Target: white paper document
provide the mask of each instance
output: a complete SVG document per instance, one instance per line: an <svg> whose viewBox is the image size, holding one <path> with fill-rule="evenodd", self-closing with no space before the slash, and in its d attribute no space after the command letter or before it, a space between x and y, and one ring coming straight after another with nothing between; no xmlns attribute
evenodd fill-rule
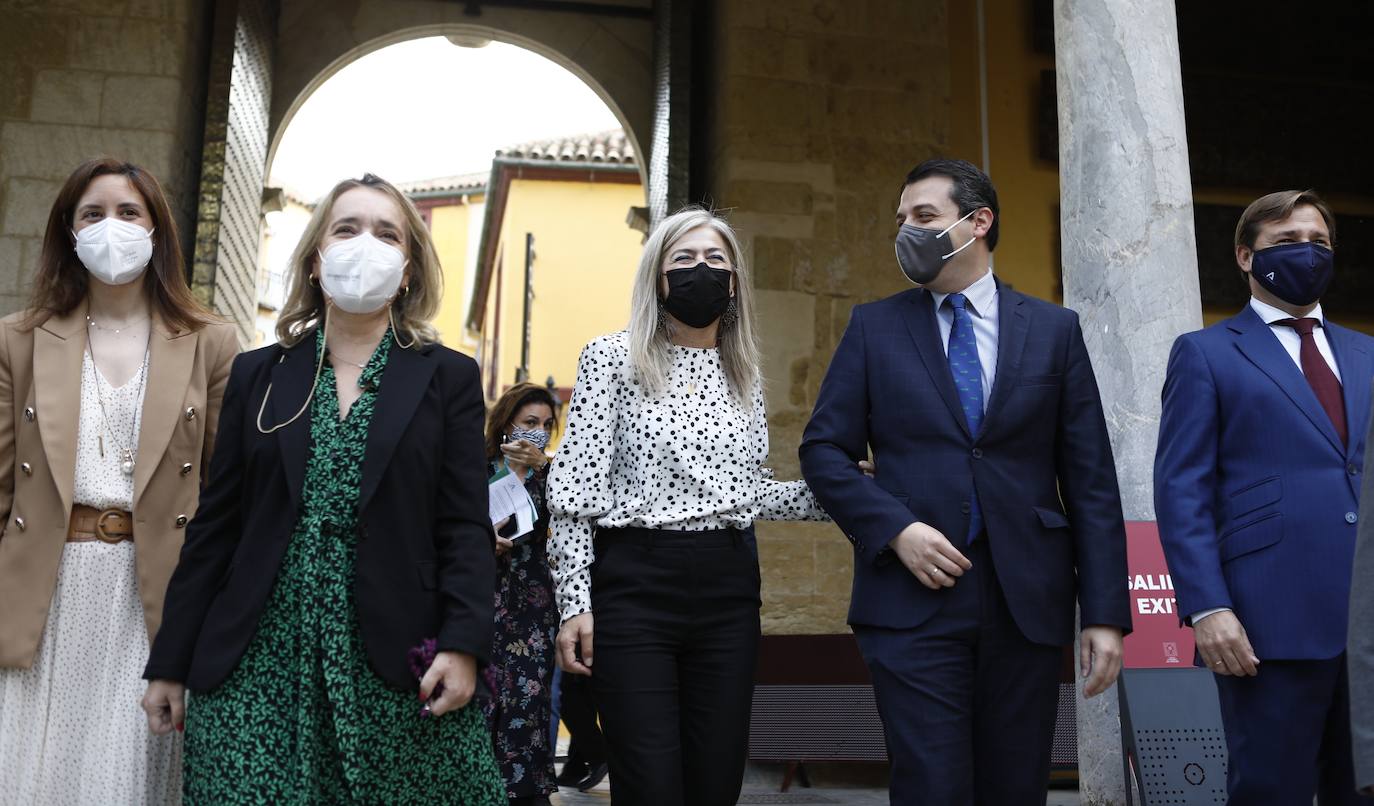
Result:
<svg viewBox="0 0 1374 806"><path fill-rule="evenodd" d="M513 539L528 533L533 529L536 518L535 507L522 482L519 478L506 470L489 480L489 515L493 525L513 516L517 525L514 533L506 536Z"/></svg>

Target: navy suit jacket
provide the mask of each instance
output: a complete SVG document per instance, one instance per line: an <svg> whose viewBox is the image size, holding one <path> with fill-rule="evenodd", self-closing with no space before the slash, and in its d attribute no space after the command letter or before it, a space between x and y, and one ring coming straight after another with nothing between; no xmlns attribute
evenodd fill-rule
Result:
<svg viewBox="0 0 1374 806"><path fill-rule="evenodd" d="M1114 464L1098 390L1075 312L1020 294L999 282L999 340L995 380L980 433L970 433L952 380L931 296L919 288L855 308L823 383L800 450L802 470L812 490L854 546L854 575L849 618L850 624L904 629L918 626L939 611L947 592L926 589L886 545L912 522L921 521L941 531L959 548L968 530L972 495L976 488L997 576L1015 621L1028 640L1061 646L1073 642L1076 595L1085 625L1111 625L1130 630L1124 525ZM871 448L877 465L876 478L868 478L856 468Z"/></svg>
<svg viewBox="0 0 1374 806"><path fill-rule="evenodd" d="M1155 466L1155 504L1160 531L1182 616L1217 607L1233 608L1260 659L1324 659L1344 652L1365 434L1361 425L1369 421L1371 378L1374 374L1374 339L1328 322L1323 327L1341 373L1349 435L1344 445L1298 366L1257 313L1248 305L1238 316L1176 339L1169 361Z"/></svg>

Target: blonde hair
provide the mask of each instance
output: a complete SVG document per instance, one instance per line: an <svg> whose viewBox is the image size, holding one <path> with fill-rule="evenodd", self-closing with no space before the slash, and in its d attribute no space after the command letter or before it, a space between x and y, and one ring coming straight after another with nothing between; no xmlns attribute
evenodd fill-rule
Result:
<svg viewBox="0 0 1374 806"><path fill-rule="evenodd" d="M427 344L439 342L439 334L432 324L443 292L442 268L428 228L412 202L391 183L369 173L358 179L340 181L317 205L288 264L287 295L276 326L277 337L286 347L295 345L322 323L325 300L319 285L310 281L334 203L342 194L355 188L364 187L380 191L391 197L401 209L407 231L408 286L390 304L397 342L408 346L412 343Z"/></svg>
<svg viewBox="0 0 1374 806"><path fill-rule="evenodd" d="M634 282L628 331L630 365L633 372L650 396L657 396L666 387L671 361L671 337L666 312L661 312L661 266L672 245L687 233L698 228L709 227L718 233L726 245L735 274L734 321L718 331L718 347L722 364L736 401L746 408L752 405L752 390L761 379L759 351L754 328L754 310L752 280L736 235L729 224L712 212L698 206L689 206L662 221L647 238Z"/></svg>

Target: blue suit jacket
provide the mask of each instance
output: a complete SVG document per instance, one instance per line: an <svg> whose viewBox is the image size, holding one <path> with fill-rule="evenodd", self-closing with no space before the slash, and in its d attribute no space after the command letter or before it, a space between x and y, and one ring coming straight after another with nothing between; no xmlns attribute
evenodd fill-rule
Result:
<svg viewBox="0 0 1374 806"><path fill-rule="evenodd" d="M855 565L849 623L892 628L915 628L938 612L947 592L924 588L886 545L915 520L935 527L960 547L967 532L972 494L976 488L997 575L1016 623L1031 641L1059 646L1073 642L1076 593L1085 623L1130 628L1124 526L1113 459L1096 383L1075 312L1020 294L999 282L999 342L995 381L980 434L970 434L949 370L930 293L916 289L855 308L824 381L800 450L803 472L815 495L854 545ZM871 448L877 464L876 478L865 477L855 465Z"/></svg>
<svg viewBox="0 0 1374 806"><path fill-rule="evenodd" d="M1155 504L1160 531L1182 616L1221 606L1234 609L1260 659L1320 659L1333 657L1344 651L1365 433L1361 425L1369 421L1371 377L1374 373L1374 339L1328 322L1324 328L1342 377L1349 437L1344 445L1296 363L1257 313L1248 306L1238 316L1176 339L1169 361L1155 466Z"/></svg>

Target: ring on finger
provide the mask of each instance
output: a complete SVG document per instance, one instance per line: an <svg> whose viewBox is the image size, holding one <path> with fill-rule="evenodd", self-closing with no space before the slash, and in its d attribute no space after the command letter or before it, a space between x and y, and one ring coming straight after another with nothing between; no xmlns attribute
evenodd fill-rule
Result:
<svg viewBox="0 0 1374 806"><path fill-rule="evenodd" d="M931 577L936 575L942 573L942 570L937 566L932 566L930 572Z"/></svg>

